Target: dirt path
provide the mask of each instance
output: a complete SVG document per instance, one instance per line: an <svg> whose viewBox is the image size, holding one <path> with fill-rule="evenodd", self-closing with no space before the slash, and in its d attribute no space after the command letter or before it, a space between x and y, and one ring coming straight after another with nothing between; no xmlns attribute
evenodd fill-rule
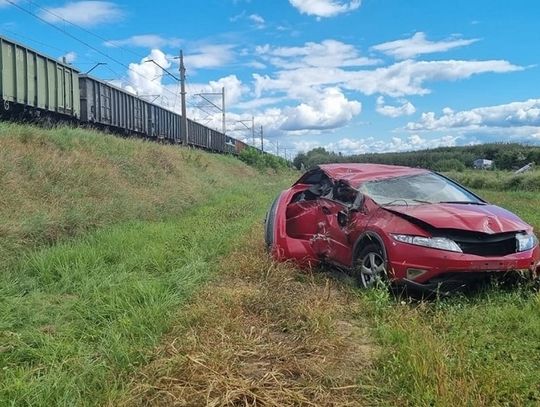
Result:
<svg viewBox="0 0 540 407"><path fill-rule="evenodd" d="M246 239L242 247L223 260L221 268L223 275L205 289L186 307L180 312L174 328L156 351L156 357L134 380L130 399L122 401L124 405L237 406L280 406L295 405L318 406L356 406L364 404L362 394L369 381L367 377L375 351L360 315L360 302L353 291L320 275L302 274L287 265L274 265L265 253L261 240L262 228L258 225ZM366 377L365 383L359 382L358 377Z"/></svg>

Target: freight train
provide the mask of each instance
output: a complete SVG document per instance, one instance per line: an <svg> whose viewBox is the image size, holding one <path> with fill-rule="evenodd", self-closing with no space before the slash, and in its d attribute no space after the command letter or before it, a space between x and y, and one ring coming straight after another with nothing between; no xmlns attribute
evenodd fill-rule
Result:
<svg viewBox="0 0 540 407"><path fill-rule="evenodd" d="M76 68L44 55L14 41L0 36L0 118L51 123L70 123L128 136L134 136L152 140L186 145L221 153L238 154L248 146L243 142L189 119L187 121L187 134L182 134L181 115L156 104L152 103L107 82L80 73Z"/></svg>

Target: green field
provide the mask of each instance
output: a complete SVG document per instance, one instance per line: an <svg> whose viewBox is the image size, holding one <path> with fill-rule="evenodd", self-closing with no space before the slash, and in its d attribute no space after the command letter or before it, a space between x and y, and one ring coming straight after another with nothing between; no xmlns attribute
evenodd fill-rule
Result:
<svg viewBox="0 0 540 407"><path fill-rule="evenodd" d="M392 298L385 290L361 291L334 273L307 273L287 264L274 264L262 248L262 219L270 201L298 175L266 169L259 161L257 171L235 159L182 148L120 139L82 130L62 128L48 131L26 126L0 124L0 259L0 406L141 405L304 405L503 406L540 405L540 294L529 283L514 288L490 287L477 294L423 303ZM513 211L539 229L538 188L509 186L518 184L510 173L464 172L460 176L486 199Z"/></svg>

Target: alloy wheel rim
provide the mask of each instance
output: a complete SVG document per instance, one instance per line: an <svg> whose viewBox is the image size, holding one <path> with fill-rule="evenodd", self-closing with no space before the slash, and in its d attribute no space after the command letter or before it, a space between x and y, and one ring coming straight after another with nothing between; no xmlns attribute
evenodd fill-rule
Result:
<svg viewBox="0 0 540 407"><path fill-rule="evenodd" d="M382 281L383 278L386 274L385 266L385 262L383 258L380 254L374 252L370 252L363 258L360 267L360 276L362 283L362 285L366 288L372 287Z"/></svg>

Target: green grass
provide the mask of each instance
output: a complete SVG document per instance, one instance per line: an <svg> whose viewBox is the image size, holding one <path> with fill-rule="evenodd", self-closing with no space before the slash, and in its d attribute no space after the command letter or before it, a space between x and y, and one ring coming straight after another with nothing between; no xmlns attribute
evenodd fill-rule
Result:
<svg viewBox="0 0 540 407"><path fill-rule="evenodd" d="M63 127L49 130L31 126L0 122L0 226L0 270L9 269L11 263L19 257L22 251L53 244L107 226L134 220L160 221L176 216L182 211L207 199L217 192L233 186L238 180L255 176L257 172L233 157L211 154L196 150L132 139L123 139L93 131Z"/></svg>
<svg viewBox="0 0 540 407"><path fill-rule="evenodd" d="M170 326L172 315L215 270L220 257L234 247L236 240L257 221L261 220L268 204L282 186L287 175L261 174L233 157L209 154L201 151L131 139L122 139L92 131L63 127L50 130L9 123L0 123L0 317L0 405L103 405L123 393L136 369L151 357L153 348Z"/></svg>
<svg viewBox="0 0 540 407"><path fill-rule="evenodd" d="M104 229L88 236L38 251L21 260L11 272L0 275L0 405L100 405L117 396L123 391L136 367L146 362L162 334L168 330L172 316L197 287L211 276L219 259L254 222L262 219L267 204L278 189L278 185L270 180L264 182L259 179L231 189L203 205L188 211L182 217L166 222L135 222Z"/></svg>
<svg viewBox="0 0 540 407"><path fill-rule="evenodd" d="M523 192L524 191L540 192L540 170L535 170L520 174L515 174L511 171L491 171L469 170L463 171L451 171L446 173L449 177L466 186L472 188L506 192L509 191Z"/></svg>
<svg viewBox="0 0 540 407"><path fill-rule="evenodd" d="M372 378L375 385L370 395L374 404L384 405L433 406L540 406L540 293L527 286L510 290L494 287L475 295L419 304L401 304L381 292L365 293L366 309L374 327L374 333L381 347L380 355ZM540 224L540 215L537 210L540 194L492 191L477 191L480 195L513 211L538 228Z"/></svg>

